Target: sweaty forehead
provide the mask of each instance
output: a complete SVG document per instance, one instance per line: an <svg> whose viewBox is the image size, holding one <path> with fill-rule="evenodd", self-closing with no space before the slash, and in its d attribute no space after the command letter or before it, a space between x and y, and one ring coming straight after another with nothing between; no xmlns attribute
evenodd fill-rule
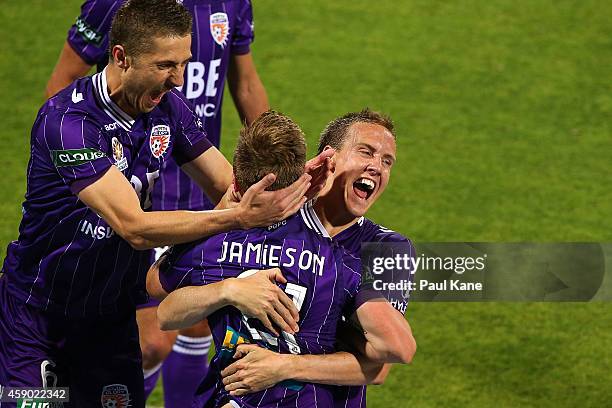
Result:
<svg viewBox="0 0 612 408"><path fill-rule="evenodd" d="M385 153L395 154L396 146L395 139L391 132L383 126L378 124L362 122L358 122L350 126L347 137L343 146L343 150L348 149L358 144L366 144L374 147L378 150L385 150Z"/></svg>

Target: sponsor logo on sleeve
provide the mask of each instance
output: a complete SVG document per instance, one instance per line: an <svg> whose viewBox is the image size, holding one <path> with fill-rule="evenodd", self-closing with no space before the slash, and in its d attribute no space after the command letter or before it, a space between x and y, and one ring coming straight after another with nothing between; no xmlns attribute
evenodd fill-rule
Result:
<svg viewBox="0 0 612 408"><path fill-rule="evenodd" d="M150 139L150 148L152 153L155 158L160 158L166 151L169 145L170 139L170 130L169 126L165 125L157 125L152 128Z"/></svg>
<svg viewBox="0 0 612 408"><path fill-rule="evenodd" d="M227 43L229 31L229 20L227 14L223 12L218 12L210 15L210 28L211 34L214 40L219 46L224 47Z"/></svg>
<svg viewBox="0 0 612 408"><path fill-rule="evenodd" d="M92 44L96 46L100 46L102 42L103 36L89 25L86 21L79 17L76 21L75 26L77 31L86 42Z"/></svg>
<svg viewBox="0 0 612 408"><path fill-rule="evenodd" d="M125 408L129 407L130 403L129 391L126 385L120 384L113 384L104 386L101 396L101 404L103 408Z"/></svg>
<svg viewBox="0 0 612 408"><path fill-rule="evenodd" d="M124 155L124 150L122 145L116 137L112 137L112 153L115 160L115 165L121 172L128 168L127 158Z"/></svg>
<svg viewBox="0 0 612 408"><path fill-rule="evenodd" d="M84 100L83 94L78 92L77 91L75 87L71 96L72 96L72 102L76 104L77 103Z"/></svg>
<svg viewBox="0 0 612 408"><path fill-rule="evenodd" d="M76 166L96 160L100 158L106 157L105 153L92 148L84 148L82 149L52 150L50 151L53 163L57 167Z"/></svg>

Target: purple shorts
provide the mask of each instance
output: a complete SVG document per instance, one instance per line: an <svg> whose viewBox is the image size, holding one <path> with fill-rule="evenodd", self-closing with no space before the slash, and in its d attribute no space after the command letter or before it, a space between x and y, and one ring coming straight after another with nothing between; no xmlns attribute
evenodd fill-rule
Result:
<svg viewBox="0 0 612 408"><path fill-rule="evenodd" d="M63 407L128 407L144 408L144 389L140 348L134 309L117 314L86 319L67 319L62 316L52 315L23 303L9 294L7 290L7 277L3 275L0 279L0 385L15 387L69 387L70 402ZM11 407L6 403L1 403L2 408Z"/></svg>

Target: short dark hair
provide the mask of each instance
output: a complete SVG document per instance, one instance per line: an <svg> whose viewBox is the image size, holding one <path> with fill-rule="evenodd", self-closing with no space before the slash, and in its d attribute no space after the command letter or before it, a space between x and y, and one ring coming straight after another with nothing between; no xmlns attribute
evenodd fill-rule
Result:
<svg viewBox="0 0 612 408"><path fill-rule="evenodd" d="M270 110L260 115L252 124L246 125L241 129L239 141L235 150L233 162L235 178L241 192L245 191L252 185L259 181L267 174L272 173L276 174L276 180L267 190L275 190L281 189L293 183L303 174L306 160L306 144L304 134L300 127L290 118L278 112Z"/></svg>
<svg viewBox="0 0 612 408"><path fill-rule="evenodd" d="M390 117L384 114L371 110L367 107L359 112L350 112L331 121L321 133L319 141L318 152L321 153L324 149L328 145L337 150L341 149L345 141L351 126L356 123L370 123L382 126L388 130L395 139L394 124Z"/></svg>
<svg viewBox="0 0 612 408"><path fill-rule="evenodd" d="M118 9L113 19L110 33L109 52L112 56L112 48L116 45L122 45L128 54L135 56L141 55L150 49L153 37L183 37L191 33L192 25L192 16L186 8L175 0L130 0Z"/></svg>

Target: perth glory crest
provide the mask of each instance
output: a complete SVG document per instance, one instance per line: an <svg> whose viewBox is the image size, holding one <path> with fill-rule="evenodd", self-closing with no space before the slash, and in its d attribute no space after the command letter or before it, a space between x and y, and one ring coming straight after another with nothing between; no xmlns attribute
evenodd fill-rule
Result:
<svg viewBox="0 0 612 408"><path fill-rule="evenodd" d="M219 46L224 47L227 42L229 31L229 22L227 14L223 12L218 12L210 15L210 28L211 34L214 40Z"/></svg>
<svg viewBox="0 0 612 408"><path fill-rule="evenodd" d="M155 158L161 157L166 151L168 147L170 139L170 130L169 126L165 125L157 125L152 128L150 139L150 148L152 153Z"/></svg>
<svg viewBox="0 0 612 408"><path fill-rule="evenodd" d="M113 384L104 386L101 396L101 404L103 408L126 408L130 406L130 397L129 392L127 386L120 384Z"/></svg>

